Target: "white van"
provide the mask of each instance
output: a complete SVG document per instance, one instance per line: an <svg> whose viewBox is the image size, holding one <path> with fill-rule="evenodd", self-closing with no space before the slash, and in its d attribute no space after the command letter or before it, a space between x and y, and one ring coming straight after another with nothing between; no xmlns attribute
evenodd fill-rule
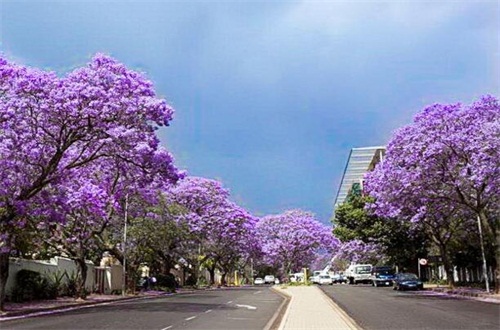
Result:
<svg viewBox="0 0 500 330"><path fill-rule="evenodd" d="M368 283L372 283L371 275L372 269L372 265L370 264L353 264L348 267L348 269L344 272L347 278L349 284Z"/></svg>

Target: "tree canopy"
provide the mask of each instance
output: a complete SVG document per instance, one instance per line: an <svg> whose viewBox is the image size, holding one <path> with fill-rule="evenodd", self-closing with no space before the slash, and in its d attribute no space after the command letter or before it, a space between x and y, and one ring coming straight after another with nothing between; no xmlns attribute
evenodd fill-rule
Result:
<svg viewBox="0 0 500 330"><path fill-rule="evenodd" d="M479 218L489 240L496 246L496 288L498 292L500 277L500 227L498 218L500 203L500 106L497 99L491 96L486 96L470 105L456 104L445 105L437 104L427 107L415 117L414 122L396 131L388 145L385 160L366 176L366 187L369 194L375 198L372 208L378 215L395 218L403 217L415 222L430 221L441 221L441 226L450 229L452 224L446 214L453 214L452 219L461 218L465 220ZM470 227L475 222L468 221Z"/></svg>

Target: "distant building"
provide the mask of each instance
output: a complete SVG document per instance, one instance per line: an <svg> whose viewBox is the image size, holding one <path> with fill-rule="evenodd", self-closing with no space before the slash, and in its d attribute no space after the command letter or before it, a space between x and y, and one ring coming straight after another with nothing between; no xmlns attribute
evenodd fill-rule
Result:
<svg viewBox="0 0 500 330"><path fill-rule="evenodd" d="M373 147L369 147L355 148L351 149L347 163L334 202L334 212L338 205L343 204L349 193L354 188L359 189L362 194L363 188L363 178L365 174L370 171L380 162L382 162L385 156L385 152L386 148L383 146L377 146Z"/></svg>

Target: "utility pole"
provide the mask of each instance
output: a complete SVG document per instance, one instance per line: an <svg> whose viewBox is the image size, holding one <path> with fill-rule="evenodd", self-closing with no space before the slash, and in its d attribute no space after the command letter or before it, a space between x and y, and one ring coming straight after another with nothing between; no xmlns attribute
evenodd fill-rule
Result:
<svg viewBox="0 0 500 330"><path fill-rule="evenodd" d="M122 247L123 253L122 274L122 296L126 296L126 243L127 237L128 207L128 192L125 197L124 219L124 223L123 242L123 249Z"/></svg>
<svg viewBox="0 0 500 330"><path fill-rule="evenodd" d="M481 251L483 264L483 269L485 282L486 288L486 292L488 293L490 292L489 285L489 279L487 271L487 262L486 262L484 246L483 235L481 221L481 220L478 214L477 217L479 231Z"/></svg>
<svg viewBox="0 0 500 330"><path fill-rule="evenodd" d="M253 286L254 283L254 278L253 263L253 258L250 258L250 262L251 272L250 281Z"/></svg>

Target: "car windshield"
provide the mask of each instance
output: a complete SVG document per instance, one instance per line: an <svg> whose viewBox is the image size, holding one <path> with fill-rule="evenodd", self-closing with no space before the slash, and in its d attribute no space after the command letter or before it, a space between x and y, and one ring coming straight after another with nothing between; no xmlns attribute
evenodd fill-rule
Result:
<svg viewBox="0 0 500 330"><path fill-rule="evenodd" d="M394 273L392 269L377 269L375 273L375 274L380 275L393 275Z"/></svg>
<svg viewBox="0 0 500 330"><path fill-rule="evenodd" d="M403 280L418 280L418 277L414 274L403 274L399 277Z"/></svg>
<svg viewBox="0 0 500 330"><path fill-rule="evenodd" d="M359 274L367 274L371 273L371 267L369 266L358 266L360 267L356 267L356 272Z"/></svg>

